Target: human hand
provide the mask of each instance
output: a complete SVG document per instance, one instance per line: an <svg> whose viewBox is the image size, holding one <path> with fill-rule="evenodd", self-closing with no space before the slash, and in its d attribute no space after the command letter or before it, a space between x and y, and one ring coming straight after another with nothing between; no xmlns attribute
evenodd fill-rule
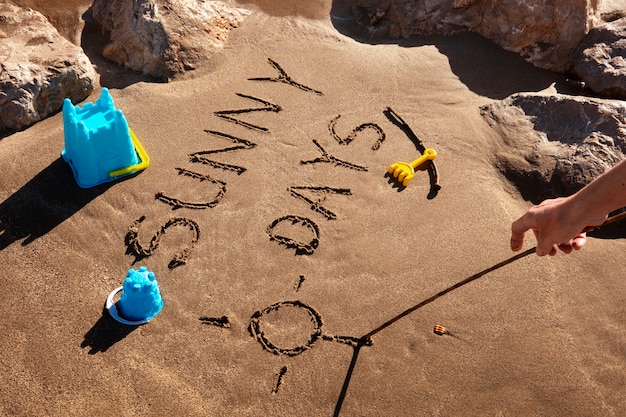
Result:
<svg viewBox="0 0 626 417"><path fill-rule="evenodd" d="M586 227L601 224L604 218L588 220L586 216L577 214L571 204L571 199L567 197L547 200L536 206L530 208L525 213L512 223L510 244L513 251L518 251L522 248L526 231L533 230L537 241L536 253L540 256L548 255L553 256L557 253L557 248L567 254L584 247L586 243L586 233L582 232Z"/></svg>

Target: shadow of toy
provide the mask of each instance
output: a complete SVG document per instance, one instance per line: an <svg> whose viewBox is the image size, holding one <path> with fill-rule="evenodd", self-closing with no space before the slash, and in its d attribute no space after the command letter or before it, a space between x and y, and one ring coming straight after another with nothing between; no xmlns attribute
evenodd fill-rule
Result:
<svg viewBox="0 0 626 417"><path fill-rule="evenodd" d="M417 151L424 155L427 148L424 144L399 114L389 107L383 112L390 122L397 126L411 141L414 145ZM425 166L418 169L419 171L428 170L430 185L430 190L427 196L429 200L434 199L437 195L441 187L439 183L439 175L434 160L429 162ZM395 178L388 171L385 176L390 184L400 192L407 188Z"/></svg>
<svg viewBox="0 0 626 417"><path fill-rule="evenodd" d="M84 339L81 344L81 348L91 347L87 354L93 355L97 353L104 353L115 344L122 340L139 326L128 325L120 323L113 319L105 308L103 308L102 315L90 330L84 335Z"/></svg>
<svg viewBox="0 0 626 417"><path fill-rule="evenodd" d="M22 240L22 246L26 246L38 238L44 235L66 220L113 185L113 181L94 187L85 189L81 188L76 184L70 167L60 156L8 198L0 204L0 250L4 249L13 243Z"/></svg>

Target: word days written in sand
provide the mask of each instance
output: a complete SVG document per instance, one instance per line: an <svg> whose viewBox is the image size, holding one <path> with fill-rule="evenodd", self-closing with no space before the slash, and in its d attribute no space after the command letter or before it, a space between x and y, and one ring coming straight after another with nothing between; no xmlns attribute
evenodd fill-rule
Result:
<svg viewBox="0 0 626 417"><path fill-rule="evenodd" d="M255 312L250 319L248 330L264 349L276 355L295 356L310 348L319 340L333 341L355 346L365 341L355 337L324 334L322 317L315 309L299 301L282 301ZM296 255L309 256L314 253L320 243L320 228L317 222L320 218L328 221L337 219L337 214L321 204L331 195L352 196L351 189L326 186L291 186L286 190L293 198L306 204L315 214L312 218L288 214L277 217L266 229L269 240L283 246L288 250L295 250ZM154 234L147 245L142 244L138 237L141 226L146 217L142 216L131 224L125 238L127 253L135 257L134 263L149 257L157 250L160 241L171 227L187 228L190 233L189 241L175 253L168 265L170 269L184 265L193 254L194 247L201 237L200 225L190 217L173 217L166 220ZM263 329L264 321L271 314L291 314L302 317L313 326L307 342L291 346L280 345L269 339ZM187 201L160 191L155 194L155 200L176 209L183 208L197 210L211 209L218 205L227 192L227 182L189 169L176 167L178 175L196 180L204 184L211 184L216 191L211 197L201 201ZM233 144L219 149L195 152L188 155L190 163L206 165L219 170L228 171L243 175L247 168L212 160L215 155L241 150L250 150L256 147L255 143L224 132L212 130L203 130L208 135L229 141ZM236 93L241 97L250 101L255 107L216 111L214 116L252 131L269 133L269 128L241 120L244 115L257 112L277 113L283 110L280 105L249 95ZM378 150L383 143L386 136L382 128L375 123L364 123L356 127L344 138L336 133L336 126L341 116L337 115L328 122L328 134L340 145L350 145L363 131L368 131L368 137L374 136L375 140L371 147L372 151ZM326 164L358 172L368 171L367 167L337 158L326 150L317 140L311 141L320 153L315 159L299 161L301 165ZM277 73L277 77L248 78L253 81L289 84L306 94L324 95L319 91L294 81L276 61L268 59L269 63ZM224 328L230 328L229 317L223 316L218 318L199 317L202 324ZM277 373L273 394L278 391L288 368L284 367ZM279 230L294 230L288 228L299 228L296 239L284 233L280 234ZM299 291L306 277L301 274L294 286L295 292ZM308 235L308 239L301 238Z"/></svg>

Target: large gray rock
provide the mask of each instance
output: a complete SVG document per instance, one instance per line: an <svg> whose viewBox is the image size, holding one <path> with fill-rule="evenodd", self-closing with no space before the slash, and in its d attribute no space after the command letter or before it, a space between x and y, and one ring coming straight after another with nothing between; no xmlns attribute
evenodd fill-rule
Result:
<svg viewBox="0 0 626 417"><path fill-rule="evenodd" d="M0 129L20 130L60 110L62 106L64 98L68 97L75 103L84 100L92 91L97 78L95 70L82 50L61 36L42 14L31 9L21 8L9 3L0 3Z"/></svg>
<svg viewBox="0 0 626 417"><path fill-rule="evenodd" d="M626 99L626 18L621 18L594 28L588 33L579 46L576 55L576 61L574 65L574 70L590 89L599 95L616 98Z"/></svg>
<svg viewBox="0 0 626 417"><path fill-rule="evenodd" d="M355 16L360 23L370 28L371 32L397 38L417 34L431 34L435 33L447 35L462 31L470 31L478 33L506 49L520 54L535 65L541 68L562 72L569 69L573 64L573 52L588 30L598 18L598 0L579 0L557 1L533 0L508 0L504 1L480 0L347 0Z"/></svg>
<svg viewBox="0 0 626 417"><path fill-rule="evenodd" d="M563 95L554 93L519 93L481 108L481 113L502 139L496 159L496 164L510 181L514 183L526 199L537 203L547 198L572 194L591 181L607 169L623 159L626 152L626 102Z"/></svg>
<svg viewBox="0 0 626 417"><path fill-rule="evenodd" d="M240 25L249 11L228 6L224 2L200 0L94 0L92 7L93 18L110 34L111 43L102 51L105 57L125 67L145 73L159 79L168 80L177 75L196 68L208 59L213 52L222 47L230 31Z"/></svg>

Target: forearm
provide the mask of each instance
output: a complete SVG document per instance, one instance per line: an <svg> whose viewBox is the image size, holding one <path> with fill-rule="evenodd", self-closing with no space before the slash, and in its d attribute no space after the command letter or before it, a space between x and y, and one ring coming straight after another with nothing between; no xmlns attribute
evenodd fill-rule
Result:
<svg viewBox="0 0 626 417"><path fill-rule="evenodd" d="M574 216L587 221L588 225L596 225L600 219L604 219L610 212L626 206L626 160L624 160L602 175L569 198L569 202Z"/></svg>

